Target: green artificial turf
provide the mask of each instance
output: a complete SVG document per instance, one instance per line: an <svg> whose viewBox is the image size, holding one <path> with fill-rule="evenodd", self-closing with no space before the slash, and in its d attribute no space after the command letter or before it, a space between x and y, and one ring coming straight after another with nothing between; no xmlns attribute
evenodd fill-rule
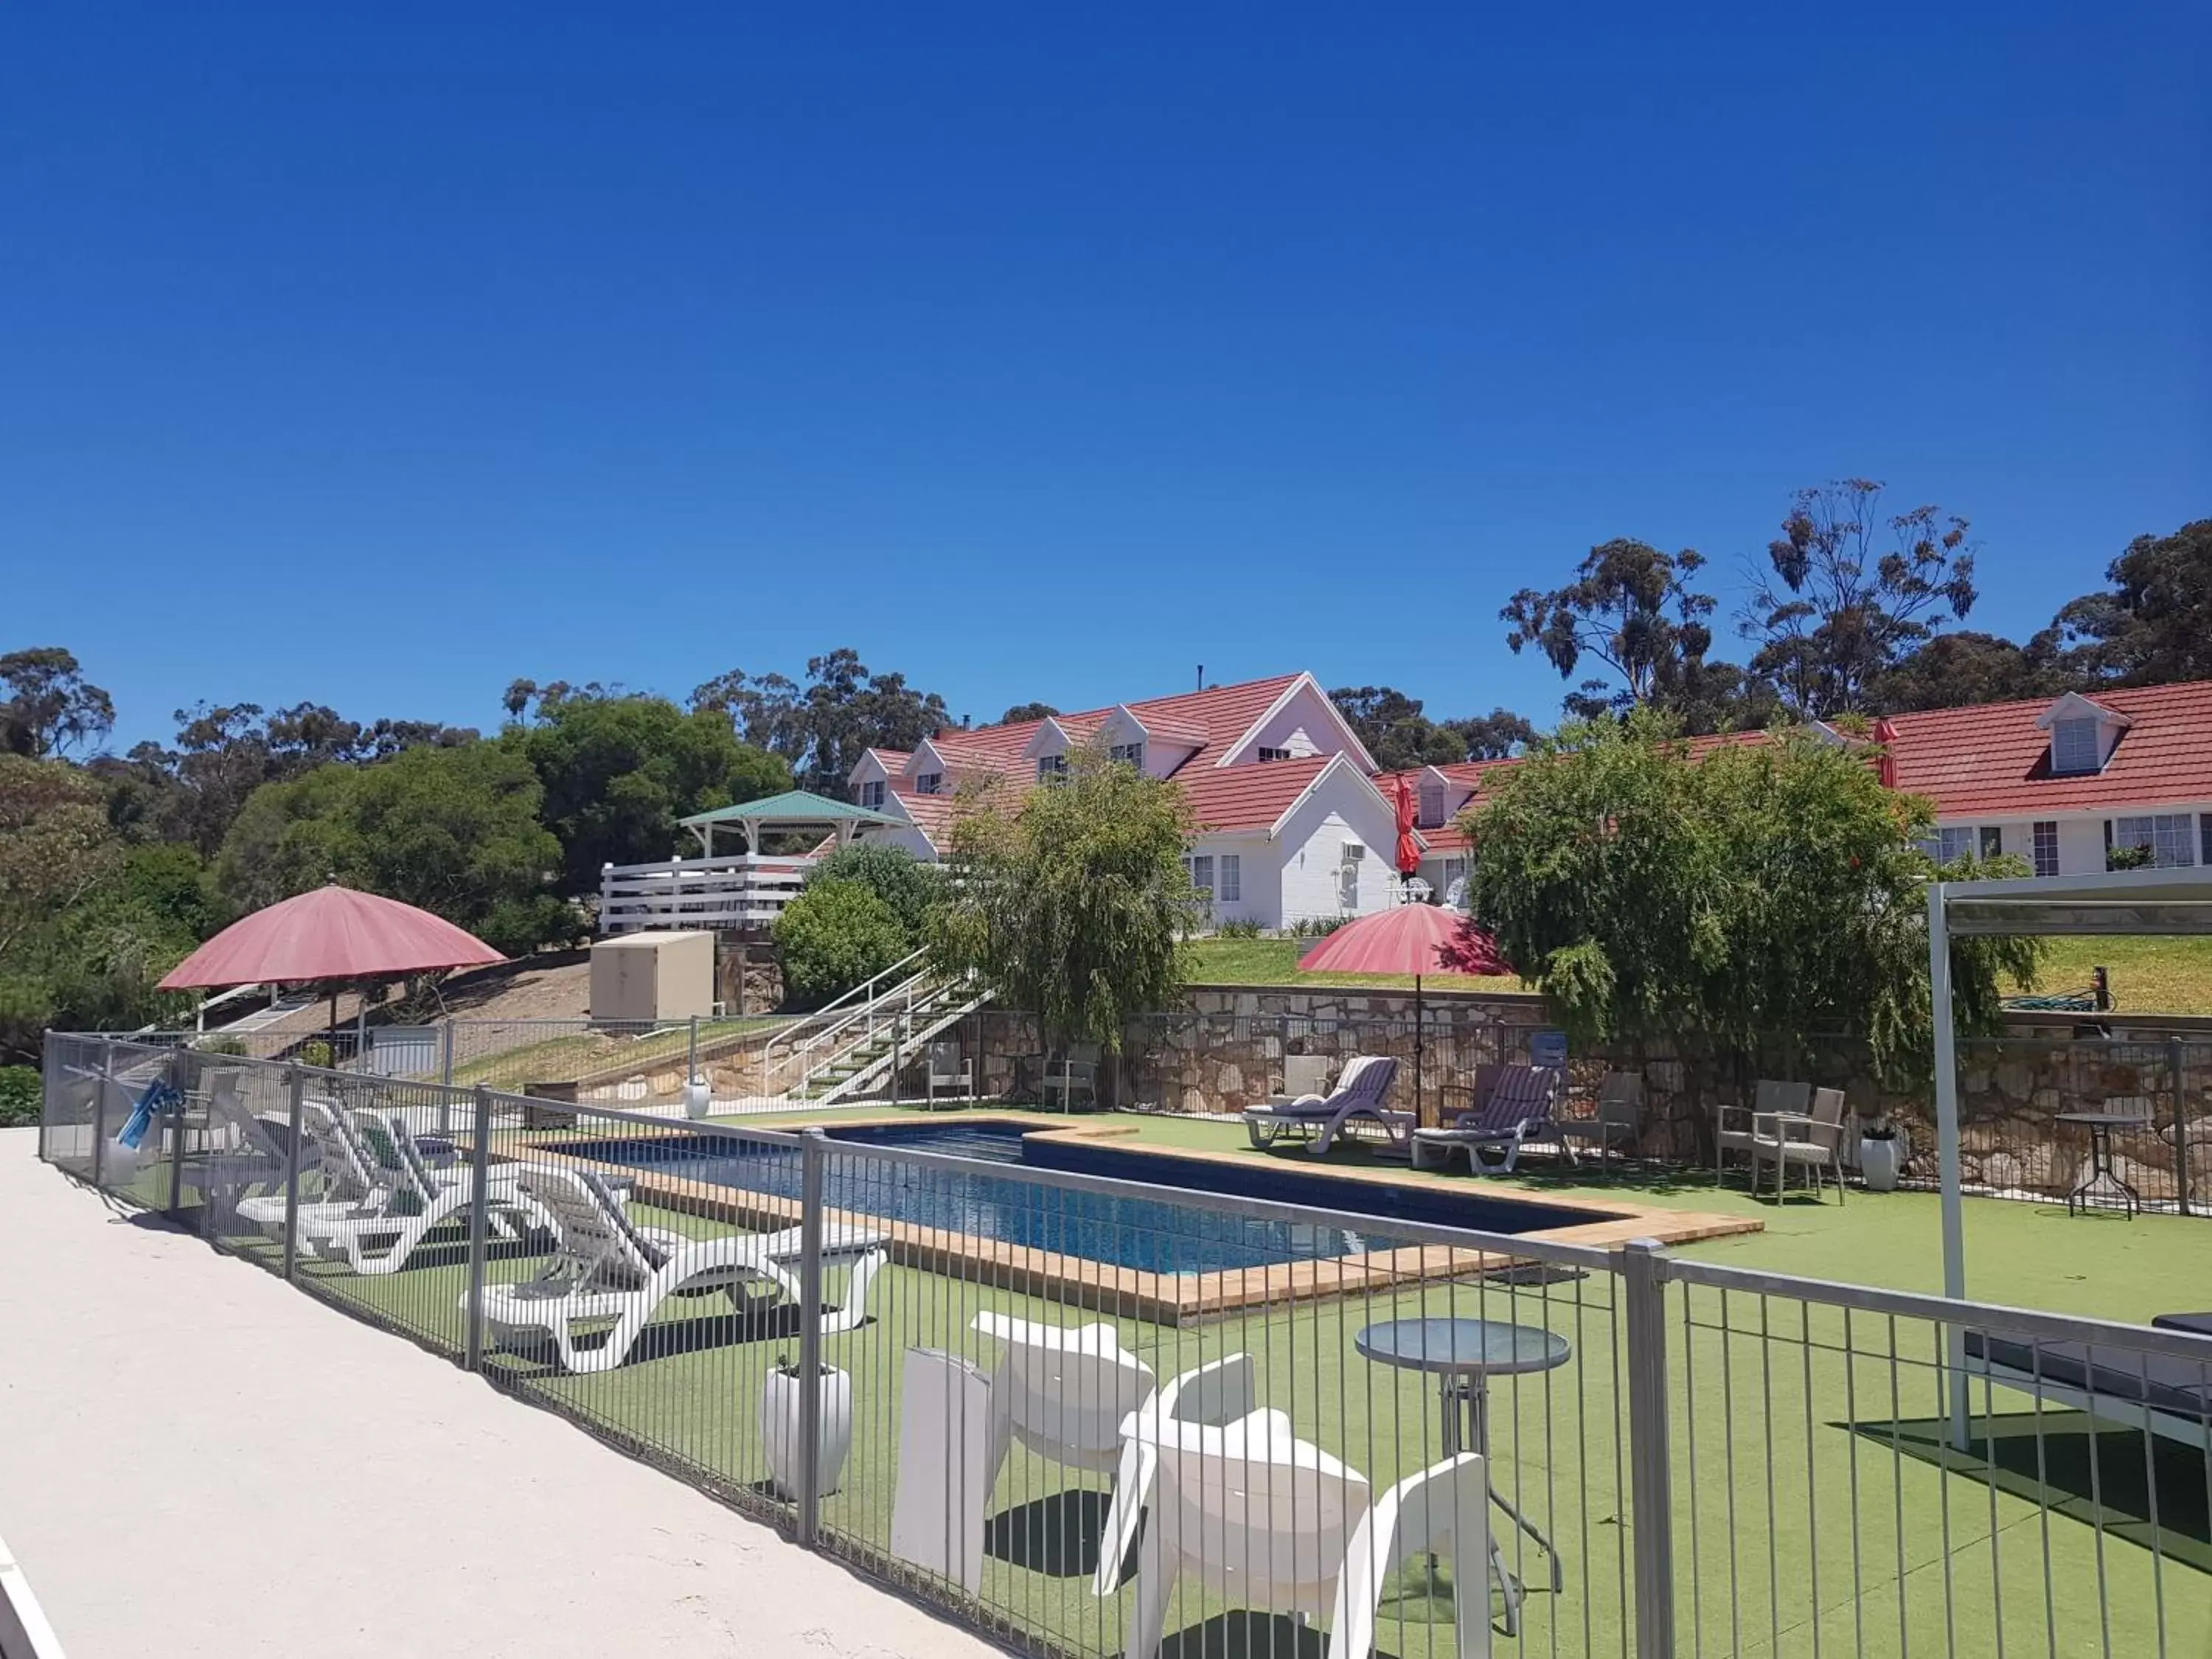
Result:
<svg viewBox="0 0 2212 1659"><path fill-rule="evenodd" d="M1701 1655L2101 1653L2212 1653L2212 1551L2204 1454L2050 1410L2013 1391L1978 1389L1975 1405L1996 1430L1959 1455L1943 1446L1938 1334L1930 1328L1796 1298L1675 1285L1666 1293L1678 1651ZM1542 1326L1568 1339L1573 1358L1559 1370L1492 1384L1491 1481L1558 1541L1565 1565L1562 1592L1550 1592L1535 1551L1503 1534L1510 1561L1533 1583L1519 1653L1572 1656L1625 1654L1632 1621L1624 1316L1617 1278L1553 1272L1284 1306L1175 1329L1118 1319L1121 1340L1164 1377L1232 1353L1251 1355L1258 1399L1382 1488L1440 1455L1437 1395L1421 1377L1372 1365L1353 1346L1361 1328L1383 1318L1453 1312ZM494 1379L722 1492L768 1506L759 1405L763 1378L799 1346L787 1309L732 1306L720 1294L666 1300L629 1362L604 1375L568 1376L542 1352L493 1354ZM1968 1203L1971 1289L1982 1299L2134 1319L2212 1302L2212 1224L2197 1218L2069 1218L2057 1207L1978 1199ZM824 1357L852 1378L858 1431L841 1488L821 1506L825 1539L878 1566L887 1552L900 1437L899 1368L908 1348L949 1350L988 1367L999 1348L969 1328L987 1308L1066 1325L1102 1318L964 1277L895 1266L878 1280L866 1326L823 1340ZM1936 1199L1915 1193L1772 1205L1691 1171L1582 1182L1540 1172L1502 1186L1760 1216L1765 1232L1686 1247L1697 1259L1916 1291L1940 1285ZM994 1493L980 1613L1014 1633L1087 1655L1120 1653L1133 1590L1097 1600L1088 1586L1108 1480L1017 1451ZM357 1275L321 1261L301 1267L307 1287L456 1354L462 1340L466 1246L451 1238L391 1275ZM1321 1654L1313 1632L1237 1618L1219 1598L1187 1586L1169 1653ZM1450 1654L1452 1577L1414 1565L1395 1579L1379 1638L1384 1653ZM1236 1126L1149 1118L1129 1121L1146 1141L1215 1147L1240 1144ZM501 1247L492 1279L526 1277L540 1262L524 1244ZM913 1166L883 1166L886 1203L935 1177ZM716 1224L644 1209L641 1221L701 1235ZM265 1239L230 1237L225 1244L269 1267L279 1259ZM1304 1165L1297 1151L1248 1154Z"/></svg>

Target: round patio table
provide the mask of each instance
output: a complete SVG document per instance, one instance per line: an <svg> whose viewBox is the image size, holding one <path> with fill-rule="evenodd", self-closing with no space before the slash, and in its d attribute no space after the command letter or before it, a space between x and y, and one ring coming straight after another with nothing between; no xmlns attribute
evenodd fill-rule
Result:
<svg viewBox="0 0 2212 1659"><path fill-rule="evenodd" d="M1548 1330L1504 1322L1468 1318L1432 1317L1387 1322L1367 1327L1354 1339L1358 1352L1376 1364L1436 1374L1439 1381L1443 1455L1448 1458L1467 1449L1487 1456L1486 1379L1491 1376L1537 1373L1563 1366L1572 1355L1567 1340ZM1491 1498L1549 1558L1553 1593L1564 1590L1563 1569L1556 1547L1492 1484ZM1494 1533L1489 1554L1504 1600L1506 1635L1518 1634L1522 1583L1508 1570Z"/></svg>
<svg viewBox="0 0 2212 1659"><path fill-rule="evenodd" d="M2057 1113L2055 1121L2087 1128L2091 1140L2090 1172L2068 1194L2069 1215L2086 1212L2094 1206L2094 1192L2100 1182L2110 1182L2130 1217L2140 1211L2142 1200L2138 1192L2116 1171L2112 1162L2111 1137L2115 1129L2149 1127L2151 1120L2145 1115L2088 1111Z"/></svg>

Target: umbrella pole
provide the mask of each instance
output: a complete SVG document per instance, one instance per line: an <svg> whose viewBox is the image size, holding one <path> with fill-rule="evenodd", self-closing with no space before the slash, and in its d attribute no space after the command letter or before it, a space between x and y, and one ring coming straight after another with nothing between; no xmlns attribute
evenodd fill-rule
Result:
<svg viewBox="0 0 2212 1659"><path fill-rule="evenodd" d="M1424 1028L1424 1009L1422 977L1418 972L1415 975L1416 996L1416 1024L1414 1045L1414 1085L1415 1102L1414 1120L1417 1127L1421 1126L1425 1107L1423 1083Z"/></svg>

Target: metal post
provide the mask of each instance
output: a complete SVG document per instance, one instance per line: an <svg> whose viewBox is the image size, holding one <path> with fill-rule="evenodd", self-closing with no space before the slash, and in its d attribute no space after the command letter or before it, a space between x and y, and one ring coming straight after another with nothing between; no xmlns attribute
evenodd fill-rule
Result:
<svg viewBox="0 0 2212 1659"><path fill-rule="evenodd" d="M1965 1242L1954 1020L1945 884L1933 882L1928 889L1931 1010L1945 1296L1955 1300L1966 1297ZM1947 1328L1947 1360L1949 1375L1949 1411L1952 1445L1963 1452L1968 1447L1972 1386L1965 1366L1964 1331L1954 1323Z"/></svg>
<svg viewBox="0 0 2212 1659"><path fill-rule="evenodd" d="M2185 1215L2191 1213L2191 1199L2189 1159L2190 1127L2185 1120L2187 1097L2185 1078L2185 1054L2183 1042L2177 1037L2168 1041L2168 1066L2173 1123L2175 1172L2179 1211Z"/></svg>
<svg viewBox="0 0 2212 1659"><path fill-rule="evenodd" d="M690 1017L687 1055L687 1067L685 1081L687 1087L698 1081L698 1018L696 1013Z"/></svg>
<svg viewBox="0 0 2212 1659"><path fill-rule="evenodd" d="M93 1120L94 1138L92 1167L92 1181L96 1188L103 1183L106 1137L105 1129L106 1097L114 1079L114 1042L111 1039L102 1039L100 1081L95 1091Z"/></svg>
<svg viewBox="0 0 2212 1659"><path fill-rule="evenodd" d="M287 1068L288 1116L288 1151L285 1194L286 1200L283 1260L283 1277L289 1281L295 1276L297 1250L298 1192L300 1170L304 1077L295 1066Z"/></svg>
<svg viewBox="0 0 2212 1659"><path fill-rule="evenodd" d="M899 1098L899 1079L902 1065L902 1040L905 1033L908 1016L902 1012L895 1018L893 1028L889 1092L889 1103L897 1105Z"/></svg>
<svg viewBox="0 0 2212 1659"><path fill-rule="evenodd" d="M819 1514L818 1475L821 1407L821 1328L823 1322L822 1249L823 1244L823 1176L828 1143L824 1131L817 1126L802 1131L802 1158L799 1361L799 1483L796 1537L801 1547L812 1547L817 1541Z"/></svg>
<svg viewBox="0 0 2212 1659"><path fill-rule="evenodd" d="M443 1024L441 1033L440 1079L441 1090L449 1091L452 1088L454 1062L454 1019L449 1014ZM452 1100L449 1093L441 1093L438 1110L438 1133L442 1136L450 1136L452 1132L451 1114Z"/></svg>
<svg viewBox="0 0 2212 1659"><path fill-rule="evenodd" d="M180 1214L185 1142L185 1115L182 1107L183 1090L178 1086L178 1077L184 1068L180 1064L183 1050L173 1050L161 1073L173 1092L171 1102L166 1109L172 1137L172 1154L167 1213L173 1220Z"/></svg>
<svg viewBox="0 0 2212 1659"><path fill-rule="evenodd" d="M1623 1252L1622 1293L1626 1304L1631 1443L1632 1511L1636 1644L1638 1659L1669 1659L1674 1650L1674 1625L1673 1588L1670 1429L1662 1253L1656 1242L1641 1238L1627 1243Z"/></svg>
<svg viewBox="0 0 2212 1659"><path fill-rule="evenodd" d="M471 1371L481 1368L483 1325L483 1308L488 1239L489 1147L491 1137L491 1096L487 1085L478 1083L474 1092L474 1121L471 1149L472 1186L469 1215L468 1285L464 1364Z"/></svg>

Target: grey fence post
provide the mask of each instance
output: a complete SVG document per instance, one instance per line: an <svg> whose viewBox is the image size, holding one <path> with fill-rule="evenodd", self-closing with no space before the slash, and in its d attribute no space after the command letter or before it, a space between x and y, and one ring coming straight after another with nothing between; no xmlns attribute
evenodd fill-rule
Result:
<svg viewBox="0 0 2212 1659"><path fill-rule="evenodd" d="M818 1534L821 1399L821 1329L823 1322L823 1176L828 1143L825 1133L818 1126L802 1131L800 1298L797 1540L802 1547L813 1547Z"/></svg>
<svg viewBox="0 0 2212 1659"><path fill-rule="evenodd" d="M304 1076L295 1065L286 1068L287 1096L288 1147L285 1187L285 1216L283 1241L283 1276L289 1281L295 1277L298 1235L299 1181L301 1171L301 1130Z"/></svg>
<svg viewBox="0 0 2212 1659"><path fill-rule="evenodd" d="M112 1039L103 1039L101 1047L100 1073L95 1091L93 1115L93 1130L92 1182L97 1188L103 1184L106 1135L105 1131L106 1096L113 1084L115 1045Z"/></svg>
<svg viewBox="0 0 2212 1659"><path fill-rule="evenodd" d="M698 1017L696 1013L690 1017L685 1083L687 1088L698 1080Z"/></svg>
<svg viewBox="0 0 2212 1659"><path fill-rule="evenodd" d="M1626 1304L1631 1442L1632 1510L1636 1644L1638 1659L1671 1659L1674 1639L1670 1434L1662 1256L1659 1245L1650 1240L1634 1240L1624 1248L1622 1292Z"/></svg>
<svg viewBox="0 0 2212 1659"><path fill-rule="evenodd" d="M173 1219L180 1214L185 1147L185 1115L182 1106L183 1089L178 1085L185 1068L181 1062L185 1050L173 1049L161 1074L173 1091L173 1100L165 1109L172 1137L169 1188L165 1212Z"/></svg>
<svg viewBox="0 0 2212 1659"><path fill-rule="evenodd" d="M890 1074L888 1080L888 1103L896 1106L899 1099L899 1079L903 1062L902 1042L909 1015L904 1011L894 1016Z"/></svg>
<svg viewBox="0 0 2212 1659"><path fill-rule="evenodd" d="M473 1176L469 1216L468 1283L464 1364L471 1371L481 1368L483 1325L483 1306L488 1243L489 1151L491 1136L491 1097L488 1086L479 1083L475 1089L471 1161Z"/></svg>
<svg viewBox="0 0 2212 1659"><path fill-rule="evenodd" d="M2184 1216L2191 1213L2191 1199L2189 1159L2190 1127L2185 1120L2187 1096L2185 1073L2186 1060L2184 1043L2178 1038L2168 1039L2168 1067L2173 1122L2173 1140L2178 1208Z"/></svg>
<svg viewBox="0 0 2212 1659"><path fill-rule="evenodd" d="M450 1091L453 1085L454 1065L455 1033L453 1017L449 1014L442 1024L441 1040L440 1083L441 1089ZM451 1134L451 1097L449 1093L441 1095L439 1105L439 1133L443 1136Z"/></svg>

